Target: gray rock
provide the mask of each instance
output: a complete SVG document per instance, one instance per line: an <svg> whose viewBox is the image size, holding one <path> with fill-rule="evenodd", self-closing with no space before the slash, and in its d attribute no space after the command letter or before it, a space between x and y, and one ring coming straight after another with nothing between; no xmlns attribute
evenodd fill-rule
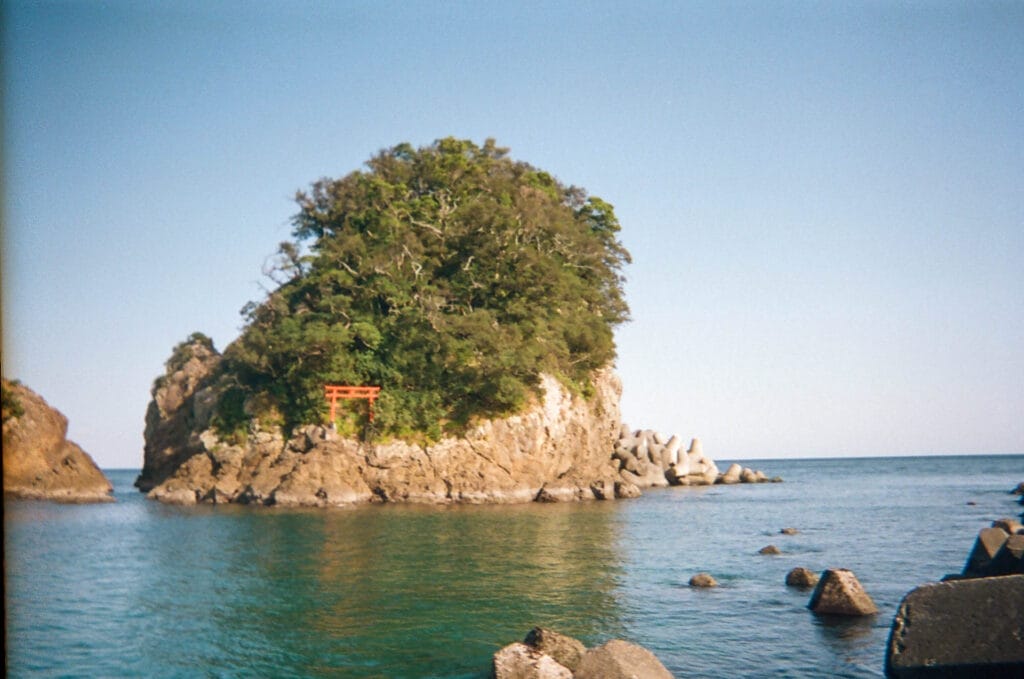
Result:
<svg viewBox="0 0 1024 679"><path fill-rule="evenodd" d="M891 678L914 679L929 677L970 678L981 677L1024 677L1024 574L1003 577L966 579L924 585L913 590L902 601L891 627L885 662L886 676Z"/></svg>
<svg viewBox="0 0 1024 679"><path fill-rule="evenodd" d="M998 576L1016 574L1024 574L1024 534L1016 534L1010 536L993 558L988 568L989 574L993 576Z"/></svg>
<svg viewBox="0 0 1024 679"><path fill-rule="evenodd" d="M822 574L807 606L814 612L820 614L851 616L861 616L874 614L878 612L877 606L863 588L852 571L845 569L827 569Z"/></svg>
<svg viewBox="0 0 1024 679"><path fill-rule="evenodd" d="M717 581L709 574L705 572L701 572L691 577L688 584L692 587L705 588L717 587L718 585Z"/></svg>
<svg viewBox="0 0 1024 679"><path fill-rule="evenodd" d="M525 636L524 643L549 656L563 666L574 672L578 667L582 658L586 651L585 645L577 639L540 627L535 627Z"/></svg>
<svg viewBox="0 0 1024 679"><path fill-rule="evenodd" d="M808 589L815 586L819 580L818 575L809 569L801 567L795 567L786 574L785 585L792 587Z"/></svg>
<svg viewBox="0 0 1024 679"><path fill-rule="evenodd" d="M496 679L572 679L573 673L549 656L523 643L513 643L501 649L494 654L492 677Z"/></svg>
<svg viewBox="0 0 1024 679"><path fill-rule="evenodd" d="M585 653L578 669L573 676L577 679L672 679L672 675L657 658L654 654L642 647L622 640L611 640L603 645L589 650Z"/></svg>
<svg viewBox="0 0 1024 679"><path fill-rule="evenodd" d="M977 538L963 570L963 575L970 577L982 577L988 575L988 568L996 554L1009 537L1008 533L1001 528L991 527L980 530Z"/></svg>

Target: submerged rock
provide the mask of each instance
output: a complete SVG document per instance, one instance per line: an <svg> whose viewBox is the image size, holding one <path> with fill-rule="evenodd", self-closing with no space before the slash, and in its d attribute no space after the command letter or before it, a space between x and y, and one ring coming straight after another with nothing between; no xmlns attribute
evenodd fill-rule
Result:
<svg viewBox="0 0 1024 679"><path fill-rule="evenodd" d="M758 553L762 555L777 555L781 554L781 550L775 545L770 544L760 549Z"/></svg>
<svg viewBox="0 0 1024 679"><path fill-rule="evenodd" d="M799 530L795 528L789 527L785 527L779 531L780 534L785 535L795 535L799 534Z"/></svg>
<svg viewBox="0 0 1024 679"><path fill-rule="evenodd" d="M1011 576L969 579L927 584L912 590L901 602L890 631L885 662L885 676L898 679L933 677L966 678L983 677L1024 677L1024 574Z"/></svg>
<svg viewBox="0 0 1024 679"><path fill-rule="evenodd" d="M4 408L2 428L3 464L3 490L5 496L72 503L113 502L112 485L89 455L74 442L67 440L68 421L64 415L47 404L43 398L20 383L3 379L2 384L4 395Z"/></svg>
<svg viewBox="0 0 1024 679"><path fill-rule="evenodd" d="M718 585L717 581L709 574L705 572L701 572L691 577L688 584L692 587L701 588L710 588L717 587Z"/></svg>
<svg viewBox="0 0 1024 679"><path fill-rule="evenodd" d="M822 574L807 606L814 612L820 614L851 616L861 616L874 614L878 612L877 606L863 588L852 571L845 569L827 569Z"/></svg>

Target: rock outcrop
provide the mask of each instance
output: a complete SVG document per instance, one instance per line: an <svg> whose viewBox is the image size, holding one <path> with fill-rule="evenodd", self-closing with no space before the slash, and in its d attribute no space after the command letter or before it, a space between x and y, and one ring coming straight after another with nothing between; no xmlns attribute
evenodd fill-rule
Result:
<svg viewBox="0 0 1024 679"><path fill-rule="evenodd" d="M370 443L337 436L329 427L311 425L299 429L287 440L277 428L263 428L254 417L243 443L222 438L211 425L219 387L215 378L220 357L206 342L192 342L168 365L168 373L156 383L147 415L144 468L135 485L155 499L178 504L238 502L271 505L331 506L373 501L489 503L597 499L628 496L636 490L622 480L608 455L619 433L621 384L612 369L599 370L594 377L594 395L588 399L573 395L553 377L541 376L542 398L525 412L511 417L480 422L462 437L447 437L433 444L419 445L401 441Z"/></svg>
<svg viewBox="0 0 1024 679"><path fill-rule="evenodd" d="M902 600L892 626L887 646L885 672L888 677L903 679L933 677L1018 677L1024 675L1024 574L1011 576L968 579L926 584L913 590Z"/></svg>
<svg viewBox="0 0 1024 679"><path fill-rule="evenodd" d="M66 440L68 421L64 415L47 404L39 395L19 383L6 380L2 381L4 401L2 432L3 458L3 484L5 496L73 503L113 501L111 484L89 455L73 442Z"/></svg>
<svg viewBox="0 0 1024 679"><path fill-rule="evenodd" d="M822 574L807 607L817 614L849 616L863 616L878 613L877 606L863 588L852 571L845 569L827 569Z"/></svg>
<svg viewBox="0 0 1024 679"><path fill-rule="evenodd" d="M689 579L688 583L690 587L701 588L712 588L718 586L718 582L708 573L702 572L696 574Z"/></svg>

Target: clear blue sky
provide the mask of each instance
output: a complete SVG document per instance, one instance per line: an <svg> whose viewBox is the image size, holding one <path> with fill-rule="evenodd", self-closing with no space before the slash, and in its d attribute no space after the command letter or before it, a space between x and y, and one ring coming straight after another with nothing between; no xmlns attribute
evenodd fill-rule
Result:
<svg viewBox="0 0 1024 679"><path fill-rule="evenodd" d="M320 177L346 175L379 149L405 141L421 146L448 134L481 142L490 136L525 160L614 203L633 259L626 288L634 319L617 334L625 419L630 425L700 438L715 458L1024 452L1024 2L521 3L425 2L5 2L4 99L3 368L70 416L70 433L103 467L139 467L148 391L175 343L199 329L223 348L239 333L242 305L261 296L261 266L290 231L294 192Z"/></svg>

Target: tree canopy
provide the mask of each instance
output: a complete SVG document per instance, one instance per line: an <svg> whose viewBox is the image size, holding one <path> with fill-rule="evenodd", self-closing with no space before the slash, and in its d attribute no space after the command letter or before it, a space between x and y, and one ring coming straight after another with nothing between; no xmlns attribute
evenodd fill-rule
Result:
<svg viewBox="0 0 1024 679"><path fill-rule="evenodd" d="M294 241L281 243L271 275L277 286L265 300L245 306L243 334L225 351L224 369L234 386L221 398L221 410L238 409L244 396L279 414L285 426L325 420L324 383L379 385L383 390L375 408L378 432L398 437L435 439L445 431L459 431L478 416L501 416L521 409L544 371L585 392L592 371L614 359L613 329L629 318L622 288L622 269L631 258L618 239L619 225L611 205L526 163L515 161L491 139L481 145L448 137L420 149L404 143L378 153L362 169L339 179L321 179L295 197L300 211L293 217Z"/></svg>

